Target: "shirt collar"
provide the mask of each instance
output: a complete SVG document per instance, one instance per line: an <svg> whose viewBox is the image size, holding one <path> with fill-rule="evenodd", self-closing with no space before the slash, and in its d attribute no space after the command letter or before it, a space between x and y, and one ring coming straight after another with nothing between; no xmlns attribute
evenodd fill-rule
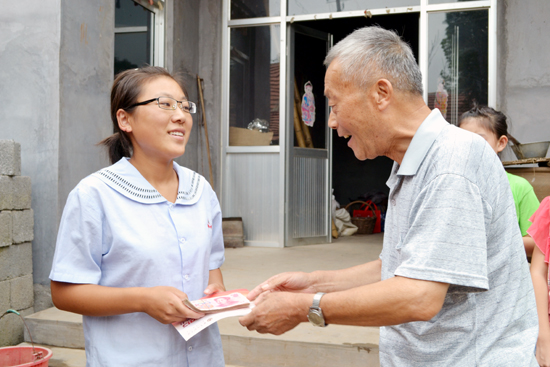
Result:
<svg viewBox="0 0 550 367"><path fill-rule="evenodd" d="M95 173L93 175L105 183L113 189L132 200L147 204L161 203L167 201L141 174L129 161L127 157L123 157L118 162ZM204 178L197 173L184 167L179 166L176 162L173 162L174 169L178 175L179 183L177 199L176 204L190 205L196 203L200 197L204 184Z"/></svg>
<svg viewBox="0 0 550 367"><path fill-rule="evenodd" d="M415 175L436 138L444 127L449 125L448 124L438 109L434 109L425 119L420 126L413 137L409 146L406 151L402 162L397 172L397 175Z"/></svg>

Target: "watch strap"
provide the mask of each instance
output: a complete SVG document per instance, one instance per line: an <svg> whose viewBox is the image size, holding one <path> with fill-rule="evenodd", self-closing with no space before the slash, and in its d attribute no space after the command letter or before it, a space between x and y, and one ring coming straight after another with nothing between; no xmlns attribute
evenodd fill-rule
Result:
<svg viewBox="0 0 550 367"><path fill-rule="evenodd" d="M320 307L320 301L322 297L325 293L321 292L319 292L315 294L313 298L313 302L311 308L319 309Z"/></svg>

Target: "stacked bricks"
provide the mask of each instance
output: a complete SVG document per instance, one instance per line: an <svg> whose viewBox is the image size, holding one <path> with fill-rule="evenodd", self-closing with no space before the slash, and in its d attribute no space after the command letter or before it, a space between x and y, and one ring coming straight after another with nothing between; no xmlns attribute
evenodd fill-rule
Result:
<svg viewBox="0 0 550 367"><path fill-rule="evenodd" d="M0 316L9 309L18 310L23 317L33 313L33 303L32 246L34 221L31 206L31 182L30 177L21 176L21 145L12 140L0 140ZM0 347L19 344L23 341L23 335L24 325L22 319L12 312L3 316L0 320Z"/></svg>

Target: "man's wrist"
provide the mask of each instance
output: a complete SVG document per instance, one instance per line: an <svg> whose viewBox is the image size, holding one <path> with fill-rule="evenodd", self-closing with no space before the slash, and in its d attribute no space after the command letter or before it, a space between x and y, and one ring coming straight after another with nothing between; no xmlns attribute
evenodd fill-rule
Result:
<svg viewBox="0 0 550 367"><path fill-rule="evenodd" d="M326 294L322 292L318 292L313 296L312 303L309 309L308 315L308 319L310 323L314 326L319 327L325 327L327 326L322 309L320 306L321 298Z"/></svg>

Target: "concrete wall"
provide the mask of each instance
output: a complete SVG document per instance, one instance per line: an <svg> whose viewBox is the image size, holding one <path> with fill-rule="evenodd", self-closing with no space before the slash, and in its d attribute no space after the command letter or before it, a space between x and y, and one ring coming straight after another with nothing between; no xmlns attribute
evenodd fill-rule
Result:
<svg viewBox="0 0 550 367"><path fill-rule="evenodd" d="M550 1L542 0L531 1L513 0L499 1L499 29L498 33L499 61L498 87L499 93L499 107L509 117L511 124L510 132L521 142L526 143L546 140L550 140L550 114L546 109L550 100L550 37Z"/></svg>
<svg viewBox="0 0 550 367"><path fill-rule="evenodd" d="M30 177L32 181L32 206L34 210L35 238L32 244L34 263L36 269L34 281L43 284L47 282L46 268L51 265L58 223L57 210L58 202L60 86L59 81L60 19L61 0L30 0L23 2L13 2L3 8L0 14L0 78L0 101L0 139L13 139L21 144L21 175Z"/></svg>
<svg viewBox="0 0 550 367"><path fill-rule="evenodd" d="M33 212L31 208L31 179L27 176L21 176L21 145L12 140L0 140L0 331L0 347L17 344L23 341L24 326L22 320L14 313L4 314L9 308L17 311L24 316L34 313L32 252L33 228L34 223Z"/></svg>
<svg viewBox="0 0 550 367"><path fill-rule="evenodd" d="M221 77L221 67L222 63L221 59L222 41L222 0L211 0L200 2L201 6L200 10L199 45L199 75L204 79L203 86L204 90L205 108L208 128L210 152L212 161L214 188L218 195L221 193L221 129L222 123L228 123L225 121L221 121L221 102L222 98L221 93L222 88ZM199 151L199 163L202 156L206 168L202 174L209 179L206 143L204 143ZM204 142L204 133L201 138Z"/></svg>
<svg viewBox="0 0 550 367"><path fill-rule="evenodd" d="M179 0L172 0L174 24L168 24L168 29L174 32L166 38L173 38L173 47L171 51L173 59L168 65L173 64L173 71L183 75L186 83L190 99L198 104L198 112L193 119L194 125L187 147L185 155L176 161L181 164L202 174L206 179L210 180L207 146L197 83L197 74L203 79L203 95L205 106L209 145L212 164L214 188L219 193L221 179L219 174L220 150L221 77L221 20L222 0L191 1Z"/></svg>

